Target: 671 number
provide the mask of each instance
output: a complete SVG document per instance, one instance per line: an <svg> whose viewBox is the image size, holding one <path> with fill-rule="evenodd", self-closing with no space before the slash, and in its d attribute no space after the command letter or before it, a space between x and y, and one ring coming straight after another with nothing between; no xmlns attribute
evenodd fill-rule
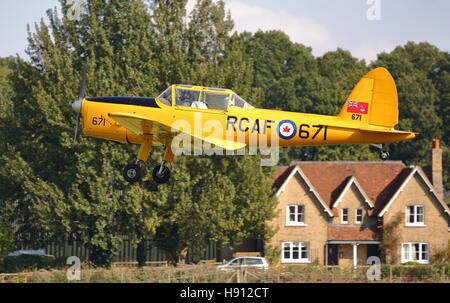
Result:
<svg viewBox="0 0 450 303"><path fill-rule="evenodd" d="M102 117L93 117L92 120L92 125L105 126L106 124L106 119Z"/></svg>
<svg viewBox="0 0 450 303"><path fill-rule="evenodd" d="M352 114L352 120L357 120L361 121L362 115L360 114Z"/></svg>

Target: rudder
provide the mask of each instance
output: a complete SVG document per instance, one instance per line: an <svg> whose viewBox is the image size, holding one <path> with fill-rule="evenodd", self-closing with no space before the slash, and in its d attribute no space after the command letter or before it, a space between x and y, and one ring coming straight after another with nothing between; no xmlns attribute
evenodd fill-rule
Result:
<svg viewBox="0 0 450 303"><path fill-rule="evenodd" d="M395 82L393 78L387 69L380 67L374 69L365 75L357 84L352 91L347 99L345 104L338 116L343 119L347 119L373 125L392 128L398 123L398 97Z"/></svg>

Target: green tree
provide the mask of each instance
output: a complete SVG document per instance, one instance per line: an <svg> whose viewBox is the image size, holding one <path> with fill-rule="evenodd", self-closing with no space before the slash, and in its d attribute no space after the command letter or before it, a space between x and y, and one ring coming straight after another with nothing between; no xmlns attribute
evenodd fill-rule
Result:
<svg viewBox="0 0 450 303"><path fill-rule="evenodd" d="M127 184L122 179L120 167L135 156L136 150L104 141L80 137L78 144L72 141L75 116L69 104L78 97L82 66L86 66L88 82L87 94L98 95L153 95L159 83L153 77L154 70L151 33L148 29L150 21L146 5L141 1L107 1L93 0L87 1L79 21L70 20L63 15L67 10L66 1L61 1L63 17L59 17L56 10L48 10L49 25L41 21L29 35L29 45L27 52L30 57L30 63L16 59L10 76L14 90L12 98L14 107L6 142L2 142L2 149L8 151L1 158L2 169L0 173L1 192L5 193L3 203L9 214L19 226L18 238L31 245L39 246L67 235L81 239L91 248L91 259L98 265L110 265L120 243L120 235L127 233L146 238L154 233L158 220L151 210L153 205L158 204L158 196ZM17 201L16 207L8 207L8 203Z"/></svg>
<svg viewBox="0 0 450 303"><path fill-rule="evenodd" d="M199 0L190 15L190 20L186 30L187 50L187 60L190 70L190 80L194 83L201 83L204 85L215 85L215 73L223 71L222 66L219 67L219 60L224 55L231 31L234 25L230 15L225 12L223 1L214 2L210 0Z"/></svg>
<svg viewBox="0 0 450 303"><path fill-rule="evenodd" d="M271 171L262 168L257 157L244 156L240 157L215 156L211 159L207 157L187 157L180 159L177 163L177 169L176 180L171 189L171 193L167 203L159 211L162 222L158 229L156 240L157 245L165 249L173 263L183 262L189 248L201 249L206 247L211 241L223 246L232 246L240 244L247 238L258 238L263 239L271 236L271 231L266 222L273 217L275 204L271 184Z"/></svg>
<svg viewBox="0 0 450 303"><path fill-rule="evenodd" d="M189 75L189 70L186 51L187 45L185 20L186 16L186 6L187 0L176 0L172 1L162 0L149 1L149 6L151 10L149 30L153 38L149 47L154 51L153 57L156 67L152 76L160 82L159 89L161 91L170 85L184 81Z"/></svg>
<svg viewBox="0 0 450 303"><path fill-rule="evenodd" d="M0 119L4 118L11 113L12 107L11 99L12 93L12 88L10 83L8 79L8 76L10 72L10 66L13 59L11 58L0 58ZM1 125L2 130L3 129L4 125Z"/></svg>
<svg viewBox="0 0 450 303"><path fill-rule="evenodd" d="M4 222L0 220L0 255L4 254L11 251L15 248L14 241L13 233Z"/></svg>

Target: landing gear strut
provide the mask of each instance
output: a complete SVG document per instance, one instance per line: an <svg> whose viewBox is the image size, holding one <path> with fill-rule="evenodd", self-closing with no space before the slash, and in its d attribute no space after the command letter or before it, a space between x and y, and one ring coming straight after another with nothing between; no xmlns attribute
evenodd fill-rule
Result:
<svg viewBox="0 0 450 303"><path fill-rule="evenodd" d="M145 161L147 161L149 154L151 150L151 140L146 140L141 145L138 156L138 159L135 163L131 163L125 166L123 170L123 176L126 181L130 183L134 183L139 182L142 178L144 174L144 170L143 169ZM171 172L166 163L173 162L174 156L169 143L165 152L164 159L161 164L157 165L153 170L152 175L154 181L159 184L163 184L168 182L171 176Z"/></svg>
<svg viewBox="0 0 450 303"><path fill-rule="evenodd" d="M166 161L163 161L162 163L158 165L153 169L152 176L154 181L159 184L163 184L168 182L171 176L171 172L169 168L165 165Z"/></svg>
<svg viewBox="0 0 450 303"><path fill-rule="evenodd" d="M379 158L383 161L385 161L389 159L390 155L388 151L383 150L382 144L370 144L380 150L379 153Z"/></svg>
<svg viewBox="0 0 450 303"><path fill-rule="evenodd" d="M170 144L167 145L164 157L164 159L161 164L157 165L153 170L152 175L154 181L159 184L163 184L168 182L171 176L171 172L169 168L166 165L166 163L172 163L174 159L174 155L171 148Z"/></svg>

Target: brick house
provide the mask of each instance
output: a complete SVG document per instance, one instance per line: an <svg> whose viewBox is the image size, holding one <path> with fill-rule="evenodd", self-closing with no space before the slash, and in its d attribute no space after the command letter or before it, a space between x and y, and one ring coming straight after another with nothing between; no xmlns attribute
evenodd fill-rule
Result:
<svg viewBox="0 0 450 303"><path fill-rule="evenodd" d="M448 206L443 202L442 165L442 151L439 146L439 141L435 139L431 153L431 162L429 167L407 166L399 161L375 162L298 162L278 169L274 182L278 202L276 218L269 223L275 230L275 235L264 244L280 250L280 264L307 264L313 262L328 265L348 265L353 266L365 264L369 256L378 256L383 230L397 220L398 224L394 226L396 242L387 258L394 263L403 263L413 261L425 264L430 262L433 253L448 246L450 214Z"/></svg>

